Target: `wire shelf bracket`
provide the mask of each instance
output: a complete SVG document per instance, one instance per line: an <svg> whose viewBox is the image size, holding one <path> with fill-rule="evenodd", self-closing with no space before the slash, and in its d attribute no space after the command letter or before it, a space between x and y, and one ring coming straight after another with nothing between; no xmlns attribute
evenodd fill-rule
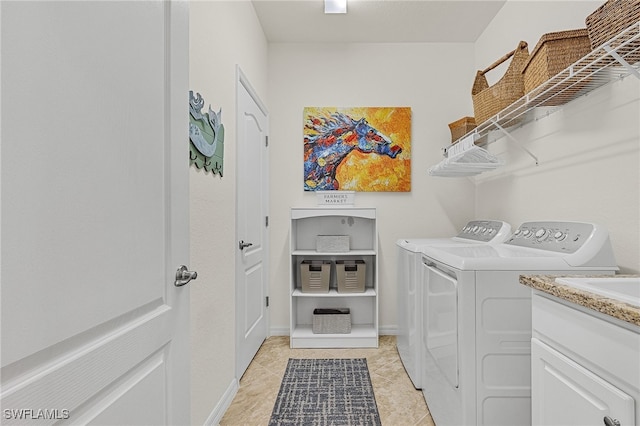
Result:
<svg viewBox="0 0 640 426"><path fill-rule="evenodd" d="M640 72L637 70L616 52L616 50L610 47L608 43L603 43L602 47L605 51L615 59L633 75L640 79Z"/></svg>
<svg viewBox="0 0 640 426"><path fill-rule="evenodd" d="M525 152L535 161L535 165L537 166L539 165L539 161L538 157L529 150L516 138L507 130L502 127L497 121L492 120L495 127L501 131L506 137L517 145L521 149Z"/></svg>

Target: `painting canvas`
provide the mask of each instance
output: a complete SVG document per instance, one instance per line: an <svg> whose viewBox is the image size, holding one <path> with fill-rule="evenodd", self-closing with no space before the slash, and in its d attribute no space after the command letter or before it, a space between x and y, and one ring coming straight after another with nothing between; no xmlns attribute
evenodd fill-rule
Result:
<svg viewBox="0 0 640 426"><path fill-rule="evenodd" d="M407 107L304 107L304 191L327 191L334 190L372 192L407 192L411 190L411 109Z"/></svg>

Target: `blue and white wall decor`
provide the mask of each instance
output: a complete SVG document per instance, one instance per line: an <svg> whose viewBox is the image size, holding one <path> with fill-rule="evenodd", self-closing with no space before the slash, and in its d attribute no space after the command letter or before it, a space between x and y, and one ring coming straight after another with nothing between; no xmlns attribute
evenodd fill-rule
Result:
<svg viewBox="0 0 640 426"><path fill-rule="evenodd" d="M189 95L190 125L189 128L190 150L190 164L213 174L219 174L221 178L223 174L224 132L224 127L221 121L221 108L216 114L209 105L208 113L201 112L205 102L200 93L196 93L196 98L190 90Z"/></svg>

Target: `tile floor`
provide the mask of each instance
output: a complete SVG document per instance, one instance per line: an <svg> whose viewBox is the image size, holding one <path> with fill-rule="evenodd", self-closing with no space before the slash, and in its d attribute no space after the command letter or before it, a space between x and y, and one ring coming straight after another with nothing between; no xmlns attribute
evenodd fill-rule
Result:
<svg viewBox="0 0 640 426"><path fill-rule="evenodd" d="M383 426L403 426L407 425L435 426L429 412L421 391L415 390L401 362L397 352L395 336L381 336L378 349L290 349L288 337L276 336L266 339L241 379L238 392L220 423L221 426L267 425L277 396L282 378L289 358L366 358L379 412Z"/></svg>

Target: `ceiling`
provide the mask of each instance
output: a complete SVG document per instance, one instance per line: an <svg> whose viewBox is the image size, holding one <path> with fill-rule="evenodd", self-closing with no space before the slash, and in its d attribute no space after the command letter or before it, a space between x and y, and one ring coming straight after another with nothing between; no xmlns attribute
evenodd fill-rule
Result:
<svg viewBox="0 0 640 426"><path fill-rule="evenodd" d="M419 42L474 42L484 30L504 4L505 0L472 0L468 1L448 0L348 0L347 14L324 14L324 0L251 0L268 41L275 43L356 43L365 42L378 43L383 42L396 43Z"/></svg>

